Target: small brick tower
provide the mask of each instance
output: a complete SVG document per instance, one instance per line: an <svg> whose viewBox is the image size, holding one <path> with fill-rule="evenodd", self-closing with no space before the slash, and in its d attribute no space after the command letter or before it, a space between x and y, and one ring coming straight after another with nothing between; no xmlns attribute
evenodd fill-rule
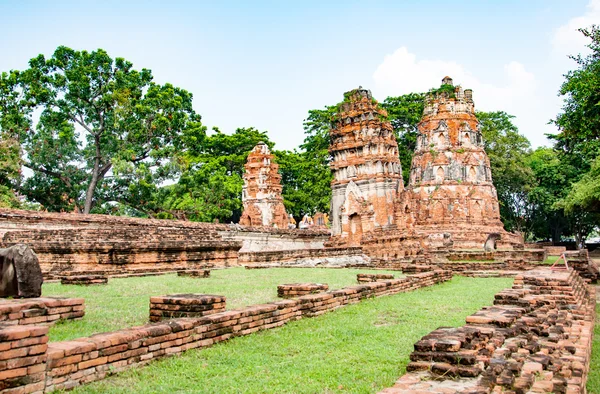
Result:
<svg viewBox="0 0 600 394"><path fill-rule="evenodd" d="M369 91L360 87L344 94L344 101L339 105L330 134L331 141L329 151L333 159L330 165L333 174L331 214L332 245L359 246L363 234L377 229L392 226L394 221L394 201L399 190L403 188L401 165L398 156L398 148L391 124L387 119L387 112L380 108Z"/></svg>
<svg viewBox="0 0 600 394"><path fill-rule="evenodd" d="M240 220L240 224L246 226L257 226L274 227L284 229L288 228L289 219L284 207L282 195L281 176L278 172L279 166L273 160L273 156L265 143L260 142L253 149L249 155L245 166L244 183L242 194L242 198L244 209Z"/></svg>

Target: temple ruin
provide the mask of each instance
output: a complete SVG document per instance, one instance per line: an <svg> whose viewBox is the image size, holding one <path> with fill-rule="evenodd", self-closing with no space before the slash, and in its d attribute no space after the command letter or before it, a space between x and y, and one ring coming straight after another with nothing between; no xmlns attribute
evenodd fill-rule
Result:
<svg viewBox="0 0 600 394"><path fill-rule="evenodd" d="M387 119L387 112L379 107L377 102L373 98L370 91L360 87L344 94L344 100L338 107L339 112L336 117L335 124L330 133L331 143L329 150L332 160L330 167L333 174L332 186L331 221L332 245L357 246L361 244L362 235L382 228L387 228L394 224L394 202L398 192L403 189L402 172L398 154L398 148L391 124Z"/></svg>
<svg viewBox="0 0 600 394"><path fill-rule="evenodd" d="M453 80L446 76L442 82L442 91L432 92L427 95L422 119L418 126L418 138L412 162L407 192L410 194L407 205L399 210L400 214L411 215L416 230L421 233L441 237L448 234L454 247L460 249L481 249L490 234L498 234L500 244L505 247L524 245L521 237L505 231L501 221L497 193L492 181L490 163L484 148L484 142L476 115L471 90L453 86Z"/></svg>
<svg viewBox="0 0 600 394"><path fill-rule="evenodd" d="M407 187L403 187L397 144L386 111L379 108L369 91L360 87L344 94L344 101L339 105L330 134L331 169L333 174L331 211L332 235L329 246L361 246L365 252L381 264L389 267L396 263L437 262L447 260L455 250L483 250L487 240L487 252L498 254L499 259L514 258L514 253L507 257L500 257L501 251L523 250L523 241L520 236L505 231L501 221L496 190L492 181L490 163L485 151L479 123L475 115L472 91L454 85L451 77L445 77L440 89L431 91L427 96L423 116L418 126L418 136Z"/></svg>
<svg viewBox="0 0 600 394"><path fill-rule="evenodd" d="M288 226L289 219L284 207L282 195L281 176L278 172L279 165L274 162L273 157L266 143L260 142L253 149L248 156L244 176L244 184L242 194L242 198L244 209L240 220L240 224L246 226L257 226L272 227L286 229Z"/></svg>

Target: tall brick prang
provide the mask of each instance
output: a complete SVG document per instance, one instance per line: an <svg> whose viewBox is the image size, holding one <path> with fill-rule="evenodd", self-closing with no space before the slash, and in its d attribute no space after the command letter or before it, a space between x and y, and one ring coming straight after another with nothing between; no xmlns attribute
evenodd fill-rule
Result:
<svg viewBox="0 0 600 394"><path fill-rule="evenodd" d="M404 209L399 209L399 215L412 214L416 231L430 235L446 233L450 235L455 247L462 248L481 248L490 234L495 233L500 234L501 241L506 244L523 244L518 236L505 232L501 221L497 193L492 181L489 159L484 149L484 143L479 123L476 117L471 89L464 90L459 86L454 86L451 77L444 77L441 88L427 95L423 116L418 126L418 136L407 188L410 194Z"/></svg>
<svg viewBox="0 0 600 394"><path fill-rule="evenodd" d="M244 209L240 220L240 224L246 226L256 226L273 227L283 229L288 228L289 220L283 202L281 180L281 176L278 172L279 166L273 160L274 157L265 143L261 142L253 148L249 155L245 166L244 183L242 194L242 198Z"/></svg>
<svg viewBox="0 0 600 394"><path fill-rule="evenodd" d="M398 153L398 148L391 124L387 119L387 112L378 106L377 101L373 99L370 91L360 87L344 94L344 100L338 107L338 112L334 119L333 127L330 132L331 144L329 149L332 159L330 166L333 174L332 187L331 220L332 244L355 246L359 245L363 234L379 228L385 228L394 224L394 201L399 190L403 188L402 173Z"/></svg>

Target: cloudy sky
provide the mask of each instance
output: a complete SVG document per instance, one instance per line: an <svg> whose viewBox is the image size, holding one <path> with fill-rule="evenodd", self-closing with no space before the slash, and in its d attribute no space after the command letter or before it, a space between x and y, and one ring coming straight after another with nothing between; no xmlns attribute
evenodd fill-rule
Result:
<svg viewBox="0 0 600 394"><path fill-rule="evenodd" d="M202 115L205 125L230 133L238 127L254 127L267 131L279 149L293 149L303 141L302 122L309 110L342 101L344 91L360 86L370 88L377 99L428 89L439 85L441 78L447 74L464 87L473 89L476 108L487 111L503 110L516 116L515 123L535 146L547 144L544 134L556 132L548 122L561 108L561 99L557 94L565 72L575 67L568 55L584 52L586 41L575 29L600 23L600 0L568 0L440 1L434 0L376 1L175 1L20 1L0 0L0 71L25 68L29 59L41 53L49 56L58 45L90 50L104 48L112 57L123 57L133 62L136 68L151 68L157 82L169 82L193 92L195 109Z"/></svg>

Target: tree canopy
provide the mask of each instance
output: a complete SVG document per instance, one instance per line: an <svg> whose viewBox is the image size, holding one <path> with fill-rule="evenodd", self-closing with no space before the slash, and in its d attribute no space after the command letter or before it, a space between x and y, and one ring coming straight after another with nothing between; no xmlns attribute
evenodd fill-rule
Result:
<svg viewBox="0 0 600 394"><path fill-rule="evenodd" d="M9 104L3 106L3 117L9 123L20 140L25 166L34 172L24 183L21 190L30 199L38 202L48 209L88 213L105 203L118 202L143 210L147 203L146 198L160 183L173 177L178 158L190 145L203 142L205 131L198 115L192 110L192 94L169 84L160 85L154 82L150 69L135 70L131 63L122 58L113 59L104 51L76 51L66 47L59 47L49 59L42 55L30 60L28 70L11 72L8 77L10 97ZM34 116L38 110L39 117Z"/></svg>

